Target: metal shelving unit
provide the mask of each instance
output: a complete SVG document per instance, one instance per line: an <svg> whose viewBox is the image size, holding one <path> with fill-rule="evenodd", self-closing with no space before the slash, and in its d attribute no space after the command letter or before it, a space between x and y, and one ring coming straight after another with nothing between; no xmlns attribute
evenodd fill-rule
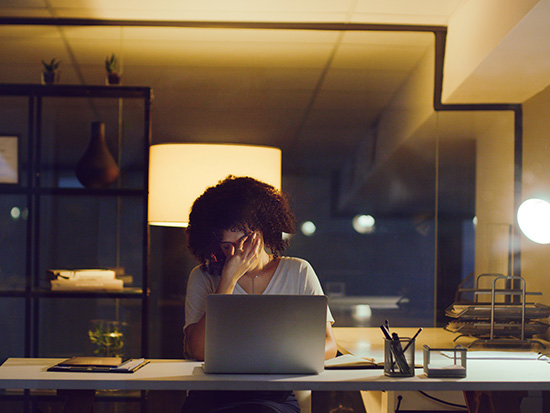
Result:
<svg viewBox="0 0 550 413"><path fill-rule="evenodd" d="M0 300L7 300L23 310L18 323L24 322L23 340L18 347L24 348L24 357L43 357L58 356L41 349L42 340L47 334L60 335L58 331L50 331L41 326L44 307L52 314L67 303L68 308L85 307L87 302L108 303L108 309L116 308L117 314L121 305L131 306L132 316L139 314L139 335L139 356L147 357L149 352L149 229L147 223L148 167L151 138L151 114L152 90L147 87L17 84L0 84L1 110L10 111L9 102L17 100L22 118L26 119L26 130L20 130L19 160L20 182L14 185L0 185L0 193L6 199L16 199L24 203L28 211L24 227L18 227L20 238L24 239L24 251L14 258L25 262L20 271L22 279L14 286L0 286ZM90 204L98 205L105 210L97 220L118 221L123 208L134 209L131 221L122 214L124 220L123 227L103 231L115 235L113 240L106 236L107 247L97 246L97 250L87 255L106 256L119 258L122 243L126 262L133 264L131 270L138 273L137 284L119 291L50 291L44 283L44 270L54 262L62 261L58 256L63 256L66 267L76 266L68 256L51 252L63 247L64 238L56 233L51 235L53 246L48 244L50 235L45 229L47 223L54 228L63 228L62 218L57 219L62 223L51 224L51 212L64 208L77 209ZM55 184L55 175L62 168L71 168L61 161L57 163L57 152L60 142L54 142L59 124L74 122L74 116L80 105L91 107L90 111L99 116L104 108L92 107L98 103L106 102L120 112L113 116L119 124L115 126L118 137L116 158L120 159L125 146L129 146L134 165L125 165L130 171L112 187L104 189L87 189L73 184L66 186ZM132 142L123 140L126 125L124 116L128 116L132 121L128 128L135 132ZM9 131L9 120L0 124L2 132ZM89 138L89 130L84 130L80 133L86 144ZM78 230L78 222L69 222L68 224ZM123 114L127 101L130 115ZM85 225L93 229L93 218ZM55 124L47 117L55 114ZM126 236L123 232L135 232L136 235ZM71 150L62 147L65 155ZM56 104L63 107L58 110ZM73 154L77 158L82 154ZM113 204L117 210L113 213ZM2 354L8 357L14 354ZM78 256L73 261L79 262ZM49 171L57 168L55 173Z"/></svg>

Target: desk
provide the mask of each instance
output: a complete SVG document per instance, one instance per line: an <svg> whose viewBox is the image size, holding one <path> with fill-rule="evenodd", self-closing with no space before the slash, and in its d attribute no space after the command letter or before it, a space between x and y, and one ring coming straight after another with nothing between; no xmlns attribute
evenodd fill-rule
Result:
<svg viewBox="0 0 550 413"><path fill-rule="evenodd" d="M515 390L534 391L543 390L543 400L531 398L532 411L550 411L548 400L548 389L544 371L550 366L547 362L541 362L546 366L540 366L538 361L523 362L515 360L467 360L467 378L456 380L457 390L500 391ZM373 357L377 360L383 360L383 342L382 333L379 328L334 328L335 336L340 352L354 354L358 356ZM417 365L423 363L422 345L426 344L433 348L451 348L458 344L467 347L477 339L470 337L460 337L455 341L458 335L439 328L425 328L416 339L416 347L415 360ZM396 401L394 391L387 391L382 394L375 392L362 392L364 403L373 411L394 411ZM537 340L546 346L546 350L541 346L527 346L522 348L504 347L493 347L487 344L471 346L468 351L484 350L543 351L549 352L550 342L541 339ZM455 395L447 392L446 397L454 396L455 403L464 404L462 393L458 393L450 388L443 389L448 385L440 383L432 389L442 391L454 391ZM391 330L396 332L402 337L411 337L417 332L418 328L396 328ZM425 390L429 386L423 384L414 390ZM493 385L488 386L485 380L493 380ZM417 404L421 404L426 398L417 399ZM513 394L507 393L509 397L514 398ZM542 410L537 404L543 403ZM415 375L423 374L417 370ZM516 400L507 400L512 404ZM529 400L525 400L524 404L528 404ZM524 382L531 379L532 383ZM409 398L414 395L408 394ZM511 382L515 383L510 387ZM525 377L521 376L526 373Z"/></svg>
<svg viewBox="0 0 550 413"><path fill-rule="evenodd" d="M417 369L415 378L392 378L384 376L382 370L327 370L318 375L246 375L204 374L199 363L182 360L152 360L150 364L131 374L46 372L46 368L63 359L32 359L10 358L0 368L0 389L74 389L78 390L107 389L134 390L309 390L323 391L394 390L456 391L469 390L550 390L550 364L542 361L494 360L468 360L468 377L461 379L432 379L425 376L421 369Z"/></svg>
<svg viewBox="0 0 550 413"><path fill-rule="evenodd" d="M326 370L318 375L207 375L202 371L201 363L183 360L152 360L150 364L131 374L46 372L47 368L63 359L35 359L9 358L0 368L0 389L43 389L76 390L116 389L125 390L289 390L344 391L376 390L381 391L452 391L475 390L505 391L510 390L550 390L550 364L542 361L494 360L468 360L467 377L460 379L436 379L426 377L421 369L417 369L415 378L387 378L380 369L344 370ZM381 331L373 328L337 328L334 333L341 348L366 354L370 345L370 354L375 354L382 342ZM439 329L427 329L418 337L419 343L425 342L432 346L438 346L442 343L434 338L439 337L445 340L455 336ZM394 329L404 337L417 329ZM429 341L432 336L435 342Z"/></svg>

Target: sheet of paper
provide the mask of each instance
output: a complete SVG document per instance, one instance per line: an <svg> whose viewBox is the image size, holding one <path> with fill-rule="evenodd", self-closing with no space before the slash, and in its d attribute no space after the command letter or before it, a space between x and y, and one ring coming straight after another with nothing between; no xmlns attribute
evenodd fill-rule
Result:
<svg viewBox="0 0 550 413"><path fill-rule="evenodd" d="M548 357L536 352L529 352L507 351L467 351L467 359L488 359L523 360L540 360L549 361ZM440 352L444 356L452 359L454 356L454 352L450 351Z"/></svg>

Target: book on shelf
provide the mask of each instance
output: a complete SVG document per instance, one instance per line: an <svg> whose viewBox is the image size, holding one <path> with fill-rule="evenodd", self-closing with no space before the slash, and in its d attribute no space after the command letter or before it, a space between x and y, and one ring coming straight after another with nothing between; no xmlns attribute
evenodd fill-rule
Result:
<svg viewBox="0 0 550 413"><path fill-rule="evenodd" d="M49 278L50 279L77 280L110 280L115 279L115 271L108 269L51 269L47 271Z"/></svg>
<svg viewBox="0 0 550 413"><path fill-rule="evenodd" d="M84 291L123 290L123 281L119 279L92 280L68 279L57 279L50 281L52 291L79 291L86 290Z"/></svg>

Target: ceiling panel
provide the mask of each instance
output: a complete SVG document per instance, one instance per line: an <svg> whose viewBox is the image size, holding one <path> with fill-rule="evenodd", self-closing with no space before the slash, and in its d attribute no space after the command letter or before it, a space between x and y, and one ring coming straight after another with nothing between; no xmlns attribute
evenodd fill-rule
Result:
<svg viewBox="0 0 550 413"><path fill-rule="evenodd" d="M376 70L400 71L408 72L413 69L428 48L424 47L417 48L408 46L393 46L350 44L341 44L333 61L332 68L338 68Z"/></svg>
<svg viewBox="0 0 550 413"><path fill-rule="evenodd" d="M355 0L343 0L339 1L325 0L282 0L275 2L244 0L234 0L230 2L223 0L208 0L180 1L168 0L151 2L143 0L129 1L93 0L50 0L57 16L79 16L109 18L143 19L144 17L150 19L184 20L229 20L252 21L345 21L349 11L353 6Z"/></svg>
<svg viewBox="0 0 550 413"><path fill-rule="evenodd" d="M325 78L322 86L322 90L347 91L360 91L376 93L393 90L404 81L409 72L403 71L371 70L371 71L355 69L331 69Z"/></svg>
<svg viewBox="0 0 550 413"><path fill-rule="evenodd" d="M282 147L286 168L303 168L320 173L330 173L348 158L360 140L369 134L373 124L426 51L434 46L431 33L357 31L285 30L155 27L84 27L0 26L0 78L0 82L38 83L41 69L40 59L62 59L62 83L104 84L104 58L114 51L119 58L123 71L123 85L151 86L154 92L153 119L153 142L200 141L252 143ZM1 15L193 21L252 22L334 22L443 24L462 0L284 0L273 2L246 0L155 0L30 0L25 2L6 0L0 4ZM292 164L288 159L301 160L299 164Z"/></svg>

